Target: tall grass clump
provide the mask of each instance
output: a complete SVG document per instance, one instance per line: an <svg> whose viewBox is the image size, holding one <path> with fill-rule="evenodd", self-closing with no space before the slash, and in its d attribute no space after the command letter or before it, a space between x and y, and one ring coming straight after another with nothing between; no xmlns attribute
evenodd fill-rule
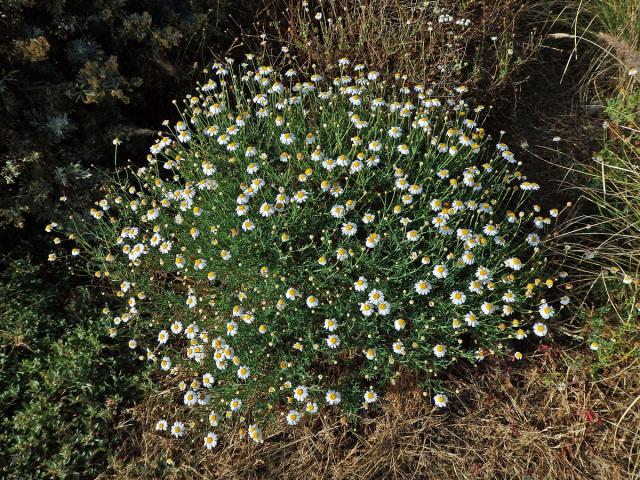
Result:
<svg viewBox="0 0 640 480"><path fill-rule="evenodd" d="M606 366L636 357L640 351L640 339L636 326L640 305L640 210L637 200L640 194L640 92L638 78L640 66L640 4L622 0L596 1L587 3L575 13L573 26L579 36L560 34L554 37L571 37L593 58L582 82L582 94L593 104L602 106L601 136L601 147L588 159L577 160L571 168L576 179L571 186L579 197L577 215L563 226L561 248L576 270L572 275L577 299L575 314L581 321L582 335L590 348L596 352L601 366Z"/></svg>
<svg viewBox="0 0 640 480"><path fill-rule="evenodd" d="M565 33L551 34L555 38L571 38L574 43L572 58L576 59L583 54L589 58L589 64L581 80L583 101L592 102L594 98L606 104L606 99L614 97L622 90L626 90L636 82L640 69L640 3L630 0L593 0L589 2L581 2L577 5L570 4L564 11L564 23L571 29L573 34Z"/></svg>
<svg viewBox="0 0 640 480"><path fill-rule="evenodd" d="M591 349L599 351L605 363L629 355L636 356L640 350L640 339L636 326L640 307L640 207L637 202L640 197L640 125L637 112L640 105L640 91L636 89L626 93L621 93L609 100L605 108L607 119L603 125L603 148L588 161L577 164L575 168L586 181L577 187L583 212L563 227L563 243L567 255L577 270L574 276L575 294L583 296L578 314L587 320L587 338Z"/></svg>
<svg viewBox="0 0 640 480"><path fill-rule="evenodd" d="M638 50L640 46L640 3L628 0L596 0L587 7L594 19L594 24L589 27L597 32L599 42L604 48L604 52L601 56L601 63L614 69L614 75L618 77L618 81L612 85L618 88L624 88L627 76L636 76L640 67L640 54ZM607 80L611 80L612 74L605 71Z"/></svg>
<svg viewBox="0 0 640 480"><path fill-rule="evenodd" d="M122 170L86 216L76 215L70 255L85 257L93 273L114 288L111 334L128 337L132 355L158 365L157 392L167 400L166 415L157 419L156 429L162 434L190 438L210 449L218 444L218 431L235 430L260 443L273 421L295 425L333 411L351 415L376 406L381 394L405 372L414 374L437 408L447 406L447 393L439 380L444 369L460 361L478 362L490 354L521 359L529 341L548 334L547 325L570 300L556 290L565 274L544 276L545 260L540 247L544 230L559 211L542 212L528 197L540 186L520 173L520 163L505 143L491 139L482 128L482 107L472 107L463 97L465 86L437 91L399 75L389 78L343 58L329 71L301 72L283 65L263 65L249 55L245 64L217 63L207 72L212 77L184 99L180 121L169 123L151 147L147 166Z"/></svg>

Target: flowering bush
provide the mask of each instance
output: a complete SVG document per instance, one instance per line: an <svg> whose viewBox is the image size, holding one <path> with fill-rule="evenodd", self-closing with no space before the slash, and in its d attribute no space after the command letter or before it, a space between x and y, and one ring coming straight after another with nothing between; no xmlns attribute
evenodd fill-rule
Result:
<svg viewBox="0 0 640 480"><path fill-rule="evenodd" d="M539 256L540 232L558 212L542 215L539 207L527 207L530 191L540 188L517 171L519 164L503 142L492 146L480 125L482 107L471 108L463 98L465 87L438 93L399 76L385 81L379 74L341 58L335 79L255 64L252 57L236 69L231 61L213 66L211 79L186 99L181 119L152 145L147 165L118 178L90 212L93 218L70 236L80 244L70 253L85 254L99 268L95 275L113 280L123 305L113 317L112 336L124 332L135 352L144 352L172 384L171 399L185 405L170 420L158 419L157 429L181 437L190 431L210 449L219 441L213 429L223 422L246 427L251 439L262 442L262 426L275 417L294 425L320 412L340 409L348 414L371 406L403 370L415 373L437 407L444 407L448 400L438 384L438 372L459 360L478 361L488 354L503 353L521 359L518 344L528 335L543 336L548 332L545 323L560 307L542 299L535 290L552 286L554 279L539 278L544 262Z"/></svg>

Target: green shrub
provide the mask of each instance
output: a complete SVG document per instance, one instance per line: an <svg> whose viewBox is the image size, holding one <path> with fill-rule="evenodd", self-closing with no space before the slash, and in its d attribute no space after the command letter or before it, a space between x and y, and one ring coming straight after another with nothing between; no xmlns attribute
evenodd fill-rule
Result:
<svg viewBox="0 0 640 480"><path fill-rule="evenodd" d="M117 440L114 428L122 409L140 394L138 370L122 360L121 348L109 340L104 318L93 308L87 288L71 287L72 280L62 273L65 281L53 286L32 263L25 260L16 260L5 265L0 278L0 332L2 348L0 352L0 401L4 409L0 422L0 477L5 478L65 478L76 472L86 478L98 475Z"/></svg>
<svg viewBox="0 0 640 480"><path fill-rule="evenodd" d="M553 209L547 217L527 201L531 191L540 188L518 172L519 163L504 143L491 144L482 127L482 107L473 108L462 98L464 87L438 93L399 76L387 80L341 58L331 81L320 75L255 65L251 59L236 70L232 61L212 67L213 78L186 97L181 119L151 147L148 166L122 172L90 212L92 218L79 217L69 238L78 242L71 255L84 255L99 275L114 283L121 302L113 316L113 335L126 335L135 356L145 352L162 373L157 388L184 407L169 407L172 425L160 418L157 428L181 436L192 429L197 442L214 447L218 437L210 430L228 417L227 429L248 426L249 437L261 442L260 426L282 416L291 424L336 406L348 415L370 407L403 370L415 374L438 408L448 403L439 383L439 372L460 360L475 362L493 354L520 359L525 337L545 336L549 319L569 300L564 296L555 307L540 294L559 280L541 277L545 262L540 253L540 233L558 212Z"/></svg>

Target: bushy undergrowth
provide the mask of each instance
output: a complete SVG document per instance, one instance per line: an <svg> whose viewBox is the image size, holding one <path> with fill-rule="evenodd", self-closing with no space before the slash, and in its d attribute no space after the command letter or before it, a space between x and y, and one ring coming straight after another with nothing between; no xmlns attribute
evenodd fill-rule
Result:
<svg viewBox="0 0 640 480"><path fill-rule="evenodd" d="M0 401L4 409L0 422L0 477L5 478L67 478L74 474L87 478L97 475L117 444L115 426L122 408L130 406L132 399L138 398L140 377L121 354L126 344L119 347L107 337L105 321L92 306L87 288L69 287L74 282L62 272L57 273L66 280L57 288L51 284L41 270L30 261L14 260L2 265L0 277L0 344Z"/></svg>
<svg viewBox="0 0 640 480"><path fill-rule="evenodd" d="M113 283L122 302L114 307L112 335L126 335L134 355L144 355L167 375L159 378L159 391L167 387L167 418L159 418L156 428L180 438L186 434L209 449L218 443L217 430L238 429L255 441L263 441L263 428L276 418L294 425L316 414L334 410L348 414L373 407L381 393L405 371L417 373L423 391L440 408L449 401L438 380L440 371L460 360L475 362L493 354L520 359L528 338L547 335L547 322L569 301L567 296L544 299L548 289L562 282L564 274L545 276L546 263L540 252L541 233L559 211L544 213L529 201L529 193L540 188L521 174L518 162L504 143L489 139L482 127L482 108L469 105L463 97L465 87L438 92L399 75L385 80L379 73L341 58L332 71L311 74L257 64L250 60L237 67L231 61L213 66L211 79L186 98L181 120L170 126L151 148L148 166L121 172L90 212L92 218L77 217L75 231L67 235L80 246L69 247L71 256L84 256L100 276Z"/></svg>
<svg viewBox="0 0 640 480"><path fill-rule="evenodd" d="M175 158L177 144L185 148L176 174L158 167L163 184L183 193L204 156L223 160L214 177L220 190L235 199L239 185L257 177L269 181L250 201L255 231L243 232L241 219L220 221L215 240L209 222L238 207L228 197L217 212L200 189L191 200L207 213L182 212L176 200L161 213L160 235L175 243L164 265L153 264L160 256L149 243L158 219L138 225L138 237L122 242L148 246L140 264L126 265L119 246L113 251L116 268L99 266L100 276L115 278L119 298L109 319L96 315L94 294L64 273L44 274L37 265L47 256L31 226L63 211L54 200L63 195L81 205L103 179L94 168L112 165L111 139L120 136L119 158L138 157L163 110L156 108L181 90L210 49L224 49L234 37L222 31L237 21L245 24L256 2L212 2L45 1L20 0L3 3L0 89L2 124L0 217L2 249L15 246L0 275L1 395L0 478L57 478L98 476L117 445L121 445L115 476L184 477L206 463L212 475L259 475L268 466L271 476L390 476L428 476L545 475L570 478L633 475L637 469L637 404L638 302L637 219L638 4L627 0L581 2L575 45L598 44L587 80L606 107L605 148L578 168L590 181L581 188L588 215L579 218L566 242L577 302L573 303L585 349L540 377L535 366L511 385L497 368L478 381L438 383L442 370L457 361L497 352L508 368L530 342L512 339L520 327L532 337L530 311L540 307L534 299L518 298L512 317L480 316L477 328L464 321L467 308L481 312L480 298L498 298L504 283L478 296L460 287L466 305L450 306L446 295L478 266L433 281L434 259L447 259L443 248L458 240L421 238L412 249L403 244L359 261L363 230L380 224L389 229L379 248L400 240L401 224L361 223L359 201L346 220L317 219L309 206L302 216L287 216L300 206L286 204L285 210L265 219L254 209L281 193L271 185L286 186L285 195L308 189L310 202L319 200L323 175L346 188L336 204L348 198L370 202L376 188L393 190L391 164L385 163L386 143L374 177L351 172L352 162L327 173L320 164L294 160L296 152L312 153L296 141L290 162L291 176L275 161L251 177L242 147L234 155L184 121L193 138L185 146L167 131L174 143L164 150ZM298 62L322 72L339 56L349 54L391 76L394 72L443 85L460 80L505 111L518 108L507 89L545 94L544 88L516 73L537 53L547 20L532 24L531 18L551 18L552 2L444 2L326 0L322 2L290 2L279 41L290 47ZM151 431L159 418L183 422L198 449L205 433L240 428L244 436L225 436L226 449L211 455L194 456L190 441L176 447L165 432L144 432L139 442L129 428L115 428L143 381L133 366L145 359L145 347L156 369L167 355L175 368L159 373L154 390L136 410L134 418ZM343 239L349 258L327 276L309 252L317 246L299 239L300 232L323 227L318 247L335 255L343 224L351 221L359 228L354 237ZM117 216L111 235L120 234L124 219L139 220L167 192L147 189L132 170L119 183L126 191L133 183L145 196L121 192L123 199L139 198L139 210L122 215L114 204L104 217ZM391 314L362 319L359 298L345 278L362 274L392 302ZM360 424L362 431L323 415L307 422L307 403L321 412L357 412L371 387L383 409ZM244 444L247 424L272 425L267 417L283 417L293 409L304 419L295 431L285 424L264 431L273 441L258 450ZM206 357L200 364L184 358L192 341L170 331L175 320L199 326ZM411 218L413 227L439 213L424 211L431 191L424 181L423 193L388 219ZM526 249L514 286L546 279L528 270L542 255L510 239L504 251ZM435 415L420 397L449 392L456 415ZM182 407L188 389L201 398L203 372L216 377L206 406ZM236 350L223 371L217 369L213 340L219 335ZM481 167L480 157L497 166L477 131L477 163L485 186L499 177ZM399 276L419 273L435 287L425 299ZM211 428L211 409L224 418L232 397L246 402L239 413ZM290 283L303 295L280 312L276 303ZM433 262L408 270L411 261L393 261L422 249ZM226 241L233 242L233 270L215 257ZM260 142L271 161L282 153L277 136ZM325 150L333 159L348 149L351 133ZM406 389L397 372L417 372L422 385ZM343 395L338 409L325 406L328 385ZM172 266L180 247L190 267L178 276ZM449 226L475 218L474 235L483 215L453 214ZM426 172L407 160L411 183L420 184ZM91 244L106 231L81 226L82 234ZM402 198L398 192L370 203L384 214L383 202ZM113 316L120 323L114 340L104 336ZM190 310L183 306L191 286L199 304ZM293 389L305 385L310 399L297 402ZM283 244L280 232L258 233L276 224L291 238ZM231 318L238 324L238 334L230 338L224 334ZM321 214L334 205L329 195L317 204ZM250 367L250 377L241 382L236 375L241 365ZM158 330L168 330L170 340L157 348ZM598 358L597 381L590 381L591 358ZM434 166L449 155L434 150L429 160ZM497 190L500 201L491 219L503 213L504 190ZM131 357L124 347L131 337L140 343ZM305 304L309 294L322 302L313 312ZM157 465L169 457L178 462L151 469L151 451ZM324 318L337 319L336 331L325 331ZM325 341L330 334L341 340L334 352ZM395 341L403 341L404 356L390 351ZM308 167L314 169L300 185L296 175ZM230 307L241 304L244 316L234 317ZM447 347L443 358L431 349L439 344ZM376 350L376 360L365 360L371 344ZM497 262L486 250L477 260ZM193 268L198 258L209 264L200 271ZM383 98L394 95L390 77ZM317 119L303 102L311 126ZM327 255L326 272L338 264ZM183 216L183 226L173 224L177 212ZM405 329L396 330L396 320L405 319ZM286 350L297 341L304 351ZM304 140L307 130L290 130ZM403 302L412 295L417 299L412 307ZM413 399L395 406L395 397ZM378 265L391 273L377 276ZM461 241L451 251L459 258ZM545 52L540 68L553 56ZM248 298L231 299L238 291ZM270 268L262 278L259 266ZM202 233L193 239L192 226Z"/></svg>
<svg viewBox="0 0 640 480"><path fill-rule="evenodd" d="M225 51L232 43L239 22L250 19L258 2L250 0L239 2L196 0L189 1L107 0L9 0L0 4L0 27L4 33L0 41L0 110L5 121L0 126L3 141L0 149L0 226L21 235L20 230L41 231L29 228L31 221L46 224L58 207L57 198L72 192L69 200L83 201L84 195L98 183L96 168L110 169L114 161L108 146L115 135L127 140L126 153L132 157L143 150L154 134L153 127L164 114L156 108L158 99L163 99L167 104L192 81L193 66L208 59L210 49ZM233 13L237 20L230 22L229 13Z"/></svg>
<svg viewBox="0 0 640 480"><path fill-rule="evenodd" d="M124 407L134 398L136 377L115 343L105 335L105 322L96 314L95 305L104 306L93 288L78 289L80 283L61 269L45 274L48 245L43 228L53 217L61 223L60 197L84 206L113 164L112 139L117 135L126 142L121 152L132 157L145 151L156 126L171 108L170 100L192 83L193 66L208 58L210 49L224 52L232 43L239 26L250 19L258 2L109 0L10 0L0 2L0 109L3 120L0 126L0 293L1 362L0 478L70 478L74 473L86 478L97 477L124 430L115 428Z"/></svg>

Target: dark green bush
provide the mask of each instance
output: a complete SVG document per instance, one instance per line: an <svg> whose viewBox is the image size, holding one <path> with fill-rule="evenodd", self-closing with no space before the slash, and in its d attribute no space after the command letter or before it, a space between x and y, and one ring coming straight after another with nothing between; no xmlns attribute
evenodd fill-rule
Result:
<svg viewBox="0 0 640 480"><path fill-rule="evenodd" d="M22 228L28 225L29 217L48 221L59 196L73 192L76 199L95 184L95 167L111 167L113 163L113 139L117 136L125 140L121 158L140 158L146 151L154 130L171 111L170 101L192 86L192 74L211 58L211 52L224 51L233 41L239 25L229 14L240 21L251 21L257 1L232 2L224 0L169 0L161 2L149 0L7 0L0 7L0 27L3 33L0 39L0 135L3 140L0 150L0 224Z"/></svg>
<svg viewBox="0 0 640 480"><path fill-rule="evenodd" d="M27 260L17 260L5 265L0 278L0 335L2 347L0 351L0 402L4 410L0 423L0 477L31 478L62 478L78 471L83 477L92 477L99 469L117 440L113 428L122 410L140 395L143 375L140 365L131 364L125 359L131 356L118 354L121 346L110 341L106 330L108 323L91 300L91 295L86 287L73 287L71 278L64 275L55 283L43 276L39 268Z"/></svg>

